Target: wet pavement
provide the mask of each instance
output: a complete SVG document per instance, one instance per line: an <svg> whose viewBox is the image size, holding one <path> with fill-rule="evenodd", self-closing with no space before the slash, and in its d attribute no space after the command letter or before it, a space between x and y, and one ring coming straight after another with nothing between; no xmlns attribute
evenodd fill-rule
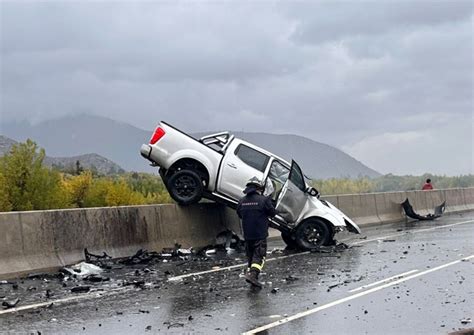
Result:
<svg viewBox="0 0 474 335"><path fill-rule="evenodd" d="M474 258L468 258L474 254L474 212L446 216L435 221L406 223L365 228L362 235L345 234L337 237L350 248L338 248L332 252L298 253L282 250L285 244L279 239L270 240L268 259L261 280L266 283L262 290L250 289L241 276L244 269L245 256L236 250L189 256L153 257L139 264L106 263L100 276L108 281L85 280L65 274L28 278L0 284L0 298L2 302L20 300L16 306L20 310L0 309L0 334L131 334L186 333L209 334L256 332L275 334L303 333L334 334L442 334L474 327L471 321L474 317ZM87 292L73 293L71 288L88 286Z"/></svg>

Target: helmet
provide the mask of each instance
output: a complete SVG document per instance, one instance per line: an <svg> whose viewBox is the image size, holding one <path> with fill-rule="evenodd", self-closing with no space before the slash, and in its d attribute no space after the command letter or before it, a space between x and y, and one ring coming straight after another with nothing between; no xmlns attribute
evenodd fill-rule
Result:
<svg viewBox="0 0 474 335"><path fill-rule="evenodd" d="M246 184L246 187L243 193L246 194L257 191L258 190L263 190L264 188L261 181L256 177L252 177L251 180L250 178Z"/></svg>
<svg viewBox="0 0 474 335"><path fill-rule="evenodd" d="M262 182L256 177L255 176L248 180L248 181L246 185L247 187L252 186L254 186L258 188L263 188Z"/></svg>

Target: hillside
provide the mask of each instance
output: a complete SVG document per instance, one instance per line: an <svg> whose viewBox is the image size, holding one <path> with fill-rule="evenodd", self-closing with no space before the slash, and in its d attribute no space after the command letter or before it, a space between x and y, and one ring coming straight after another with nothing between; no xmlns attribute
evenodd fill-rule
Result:
<svg viewBox="0 0 474 335"><path fill-rule="evenodd" d="M140 156L139 149L142 143L147 143L153 131L140 129L125 123L102 117L87 115L77 115L43 122L32 126L26 123L8 124L3 127L3 133L12 138L23 141L28 137L34 139L38 144L46 149L49 155L57 156L80 155L86 152L94 152L102 156L107 157L127 170L150 172L156 172L156 168L151 168L148 162ZM299 163L307 175L315 179L337 177L345 177L356 178L360 176L375 177L381 175L337 148L296 135L282 135L263 133L250 133L234 132L237 137L241 137L270 151L288 160L294 159ZM192 131L187 128L182 131Z"/></svg>
<svg viewBox="0 0 474 335"><path fill-rule="evenodd" d="M97 154L91 153L93 154L87 154L68 157L54 157L46 156L44 160L44 164L51 167L54 166L61 169L75 170L76 162L79 161L81 166L86 169L95 169L99 173L104 175L109 174L121 173L125 171L119 165L108 159ZM2 156L10 150L11 146L17 142L7 137L0 135L0 156Z"/></svg>

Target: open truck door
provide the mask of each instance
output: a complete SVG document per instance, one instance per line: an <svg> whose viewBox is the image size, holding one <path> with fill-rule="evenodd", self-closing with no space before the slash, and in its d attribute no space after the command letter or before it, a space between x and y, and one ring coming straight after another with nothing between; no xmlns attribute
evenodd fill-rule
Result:
<svg viewBox="0 0 474 335"><path fill-rule="evenodd" d="M289 175L277 199L276 208L282 218L289 223L294 223L300 215L307 201L306 189L306 185L303 174L301 169L293 159L292 162Z"/></svg>

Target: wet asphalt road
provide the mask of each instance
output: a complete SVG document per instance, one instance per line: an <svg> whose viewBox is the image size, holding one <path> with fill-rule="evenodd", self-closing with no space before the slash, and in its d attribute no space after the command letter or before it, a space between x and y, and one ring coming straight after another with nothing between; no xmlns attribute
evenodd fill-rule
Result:
<svg viewBox="0 0 474 335"><path fill-rule="evenodd" d="M27 310L0 314L0 333L5 334L29 333L54 334L156 334L160 333L236 334L268 326L261 334L442 334L474 327L473 323L466 322L474 318L474 258L465 259L474 254L474 212L444 217L433 222L419 222L365 228L362 236L352 234L339 236L350 248L327 253L312 253L296 254L281 250L285 245L278 239L270 241L268 259L282 258L267 262L261 280L267 283L262 290L251 290L240 276L243 269L244 255L237 252L227 254L223 252L207 257L195 257L189 260L177 259L167 262L157 259L147 264L128 266L119 265L103 274L113 279L104 283L86 283L55 278L40 278L15 281L16 288L11 284L0 285L0 300L20 298L18 306ZM70 292L71 286L89 284L92 289L90 293L74 294ZM33 303L43 303L48 305L35 309L28 309ZM191 273L214 269L216 271L195 276ZM135 281L145 282L138 285L123 285ZM229 270L224 267L235 265Z"/></svg>

